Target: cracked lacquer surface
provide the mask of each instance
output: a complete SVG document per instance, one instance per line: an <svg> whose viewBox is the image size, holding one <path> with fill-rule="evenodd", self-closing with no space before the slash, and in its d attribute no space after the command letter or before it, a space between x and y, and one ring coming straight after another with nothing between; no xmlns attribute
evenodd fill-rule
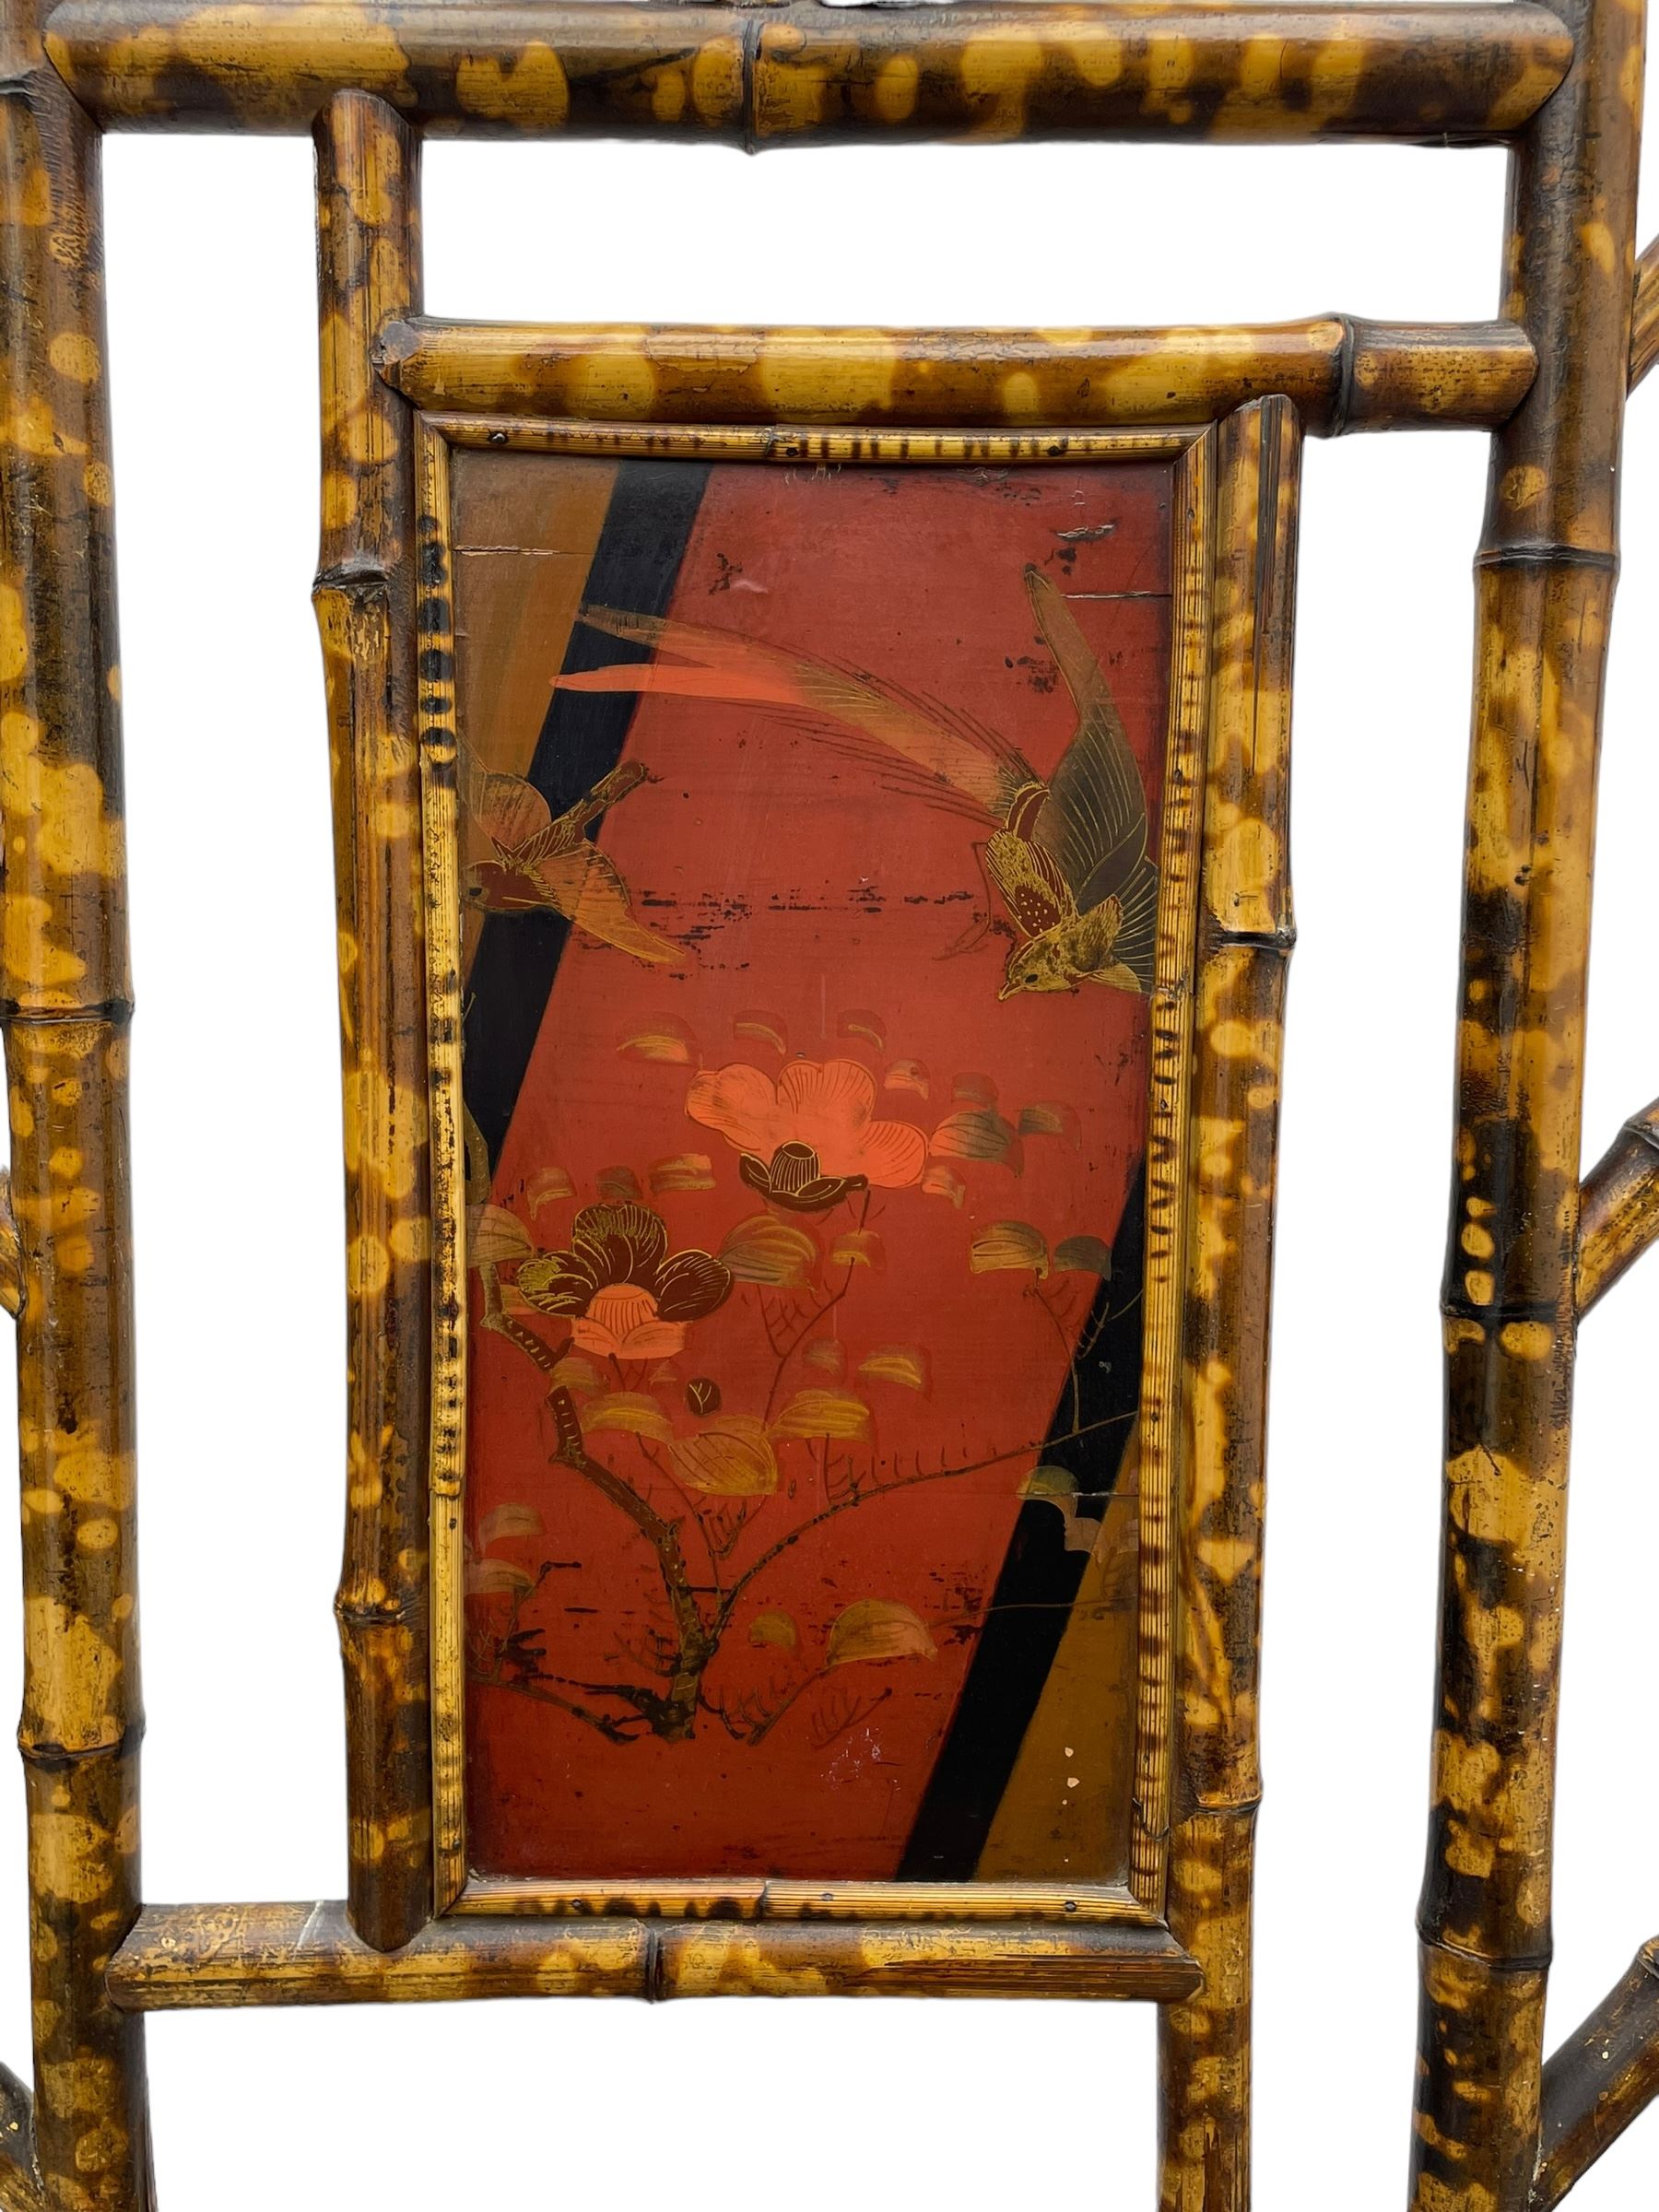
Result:
<svg viewBox="0 0 1659 2212"><path fill-rule="evenodd" d="M359 92L335 99L317 131L324 444L322 559L315 594L326 677L335 803L346 1150L349 1393L347 1543L337 1607L346 1672L351 1912L359 1934L384 1948L405 1941L424 1923L430 1901L430 1755L428 1675L427 1446L430 1240L419 776L413 730L413 463L408 410L372 376L368 347L382 320L418 306L418 158L407 127L382 103Z"/></svg>
<svg viewBox="0 0 1659 2212"><path fill-rule="evenodd" d="M1421 1912L1424 1955L1412 2204L1421 2212L1517 2212L1529 2199L1538 2147L1544 1997L1550 1950L1550 1852L1575 1324L1582 1077L1599 714L1617 548L1615 486L1632 302L1634 175L1641 81L1642 9L1623 0L1583 0L1567 11L1583 44L1568 86L1523 142L1513 166L1504 312L1535 334L1571 332L1494 450L1487 528L1477 568L1477 677L1470 779L1453 1215L1445 1285L1446 1465L1439 1700L1432 1754L1432 1814Z"/></svg>
<svg viewBox="0 0 1659 2212"><path fill-rule="evenodd" d="M1187 135L1244 141L1404 135L1477 138L1514 130L1560 81L1571 50L1556 18L1532 6L1378 9L1028 6L1017 16L967 5L934 13L817 6L562 6L539 38L520 8L469 6L463 38L444 0L375 7L312 0L263 0L260 7L71 0L52 17L48 51L80 99L101 119L302 130L338 88L358 86L440 132L680 135L759 147L833 138L955 138L989 143L1031 137Z"/></svg>
<svg viewBox="0 0 1659 2212"><path fill-rule="evenodd" d="M1194 1020L1192 1192L1187 1237L1184 1358L1186 1440L1178 1551L1182 1633L1175 1676L1176 1803L1171 1851L1169 1924L1205 1970L1203 1988L1164 2014L1160 2041L1163 2212L1241 2212L1249 2198L1251 1903L1253 1824L1258 1799L1257 1704L1269 1304L1284 987L1293 933L1288 853L1289 706L1300 432L1292 408L1272 399L1230 418L1218 431L1209 764L1205 799L1199 964Z"/></svg>
<svg viewBox="0 0 1659 2212"><path fill-rule="evenodd" d="M24 1696L19 1737L27 1780L36 2094L35 2147L50 2212L144 2212L150 2191L140 2035L103 1994L102 1970L138 1910L137 1747L142 1725L136 1637L126 1030L129 1005L110 472L96 139L49 71L31 65L29 19L14 9L5 22L14 76L0 99L0 249L4 250L5 447L0 511L0 805L6 866L0 913L0 1008L6 1020L18 1344L24 1579Z"/></svg>

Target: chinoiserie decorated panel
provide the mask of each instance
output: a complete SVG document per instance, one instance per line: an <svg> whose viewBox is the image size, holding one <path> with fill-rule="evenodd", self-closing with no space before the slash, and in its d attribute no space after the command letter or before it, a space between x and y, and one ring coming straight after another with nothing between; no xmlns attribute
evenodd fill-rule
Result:
<svg viewBox="0 0 1659 2212"><path fill-rule="evenodd" d="M1142 1455L1142 1398L1174 1377L1143 1374L1154 1034L1190 957L1189 804L1165 806L1177 653L1184 441L1018 465L788 465L671 455L445 447L429 431L428 582L447 603L428 619L428 676L454 677L454 808L430 817L437 882L452 888L462 1052L453 1215L466 1335L459 1545L437 1546L452 1702L451 1834L464 1823L465 1868L498 1882L1045 1884L1129 1896L1149 1663L1162 1651L1169 1454ZM1168 1156L1153 1212L1177 1206Z"/></svg>

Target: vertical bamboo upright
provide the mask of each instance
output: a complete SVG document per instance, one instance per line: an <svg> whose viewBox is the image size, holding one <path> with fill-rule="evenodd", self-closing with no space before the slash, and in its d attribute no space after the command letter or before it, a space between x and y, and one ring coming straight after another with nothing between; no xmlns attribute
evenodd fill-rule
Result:
<svg viewBox="0 0 1659 2212"><path fill-rule="evenodd" d="M102 265L99 136L42 58L29 0L5 0L0 100L0 285L6 436L0 504L0 807L6 866L0 932L0 1011L6 1035L13 1196L20 1266L18 1406L23 1521L25 1671L19 1741L27 1776L36 2092L31 2148L45 2212L147 2212L152 2198L141 2025L110 2004L103 1972L138 1913L138 1751L142 1727L137 1642L131 1254L126 1090L130 987ZM34 2178L1 2150L15 2201Z"/></svg>
<svg viewBox="0 0 1659 2212"><path fill-rule="evenodd" d="M1169 1925L1204 1968L1204 1987L1160 2015L1161 2212L1244 2212L1250 2197L1250 2030L1253 1828L1259 1794L1257 1697L1272 1236L1285 982L1294 934L1288 872L1289 713L1300 429L1288 401L1270 398L1230 417L1219 429L1208 779L1206 792L1192 1107L1194 1122L1184 1347L1187 1462L1178 1517L1181 1629L1176 1684L1177 1776L1170 1861Z"/></svg>
<svg viewBox="0 0 1659 2212"><path fill-rule="evenodd" d="M428 1919L431 1900L427 1461L430 1300L421 804L414 725L413 453L409 406L375 379L370 346L382 321L419 309L418 143L394 110L366 93L345 90L332 100L316 127L324 450L322 553L315 594L327 682L334 782L347 1168L349 1416L348 1510L345 1562L337 1606L347 1679L350 1910L357 1933L381 1949L406 1943Z"/></svg>
<svg viewBox="0 0 1659 2212"><path fill-rule="evenodd" d="M1550 1955L1551 1842L1575 1317L1582 1084L1597 758L1606 647L1617 565L1617 474L1630 334L1643 28L1641 0L1567 0L1561 10L1578 41L1570 78L1524 135L1512 163L1505 312L1535 339L1542 368L1530 395L1494 442L1485 533L1477 559L1477 668L1470 775L1453 1214L1445 1287L1446 1456L1439 1677L1428 1860L1420 1918L1422 1983L1412 2197L1414 2212L1520 2212L1530 2201L1538 2150L1545 1993Z"/></svg>

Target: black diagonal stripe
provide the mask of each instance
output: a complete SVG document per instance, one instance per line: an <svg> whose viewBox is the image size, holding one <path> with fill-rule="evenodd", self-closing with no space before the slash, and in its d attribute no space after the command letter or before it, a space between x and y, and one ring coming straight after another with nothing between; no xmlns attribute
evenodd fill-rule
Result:
<svg viewBox="0 0 1659 2212"><path fill-rule="evenodd" d="M549 910L532 913L486 916L467 986L463 1068L465 1104L486 1142L492 1170L500 1158L570 931L566 919ZM631 612L661 615L669 605L709 474L708 465L681 461L622 462L589 571L585 594L589 601ZM573 805L620 760L638 703L637 694L554 691L527 776L557 816ZM575 626L561 666L564 674L650 658L649 647ZM524 640L517 650L534 651L535 641Z"/></svg>
<svg viewBox="0 0 1659 2212"><path fill-rule="evenodd" d="M1088 1556L1065 1547L1065 1523L1053 1505L1032 1499L1021 1508L951 1725L917 1815L899 1871L899 1879L971 1881L1062 1641ZM1071 1387L1063 1392L1042 1462L1068 1469L1077 1484L1079 1514L1099 1520L1112 1492L1140 1394L1142 1315L1139 1296L1144 1261L1144 1171L1135 1176L1115 1242L1112 1274L1101 1281L1079 1342L1100 1331L1077 1368L1079 1430L1105 1422L1098 1433L1075 1439Z"/></svg>

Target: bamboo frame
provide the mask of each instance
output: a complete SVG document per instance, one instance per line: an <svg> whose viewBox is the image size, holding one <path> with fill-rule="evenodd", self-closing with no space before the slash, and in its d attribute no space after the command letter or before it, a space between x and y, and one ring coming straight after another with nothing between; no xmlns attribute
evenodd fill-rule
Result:
<svg viewBox="0 0 1659 2212"><path fill-rule="evenodd" d="M475 325L413 318L386 325L374 350L381 375L417 407L431 412L740 425L788 422L875 426L1175 426L1211 421L1271 393L1291 398L1309 435L1406 427L1496 428L1513 415L1537 372L1533 344L1514 324L1400 327L1329 315L1299 324L1201 331L978 332L763 329L704 331L668 327Z"/></svg>
<svg viewBox="0 0 1659 2212"><path fill-rule="evenodd" d="M1566 85L1522 138L1512 159L1505 313L1536 336L1571 333L1494 447L1486 526L1476 566L1477 652L1470 772L1453 1215L1445 1282L1446 1452L1439 1681L1428 1859L1420 1912L1421 1998L1412 2201L1415 2212L1478 2202L1488 2212L1522 2212L1531 2200L1540 2152L1544 2006L1550 1951L1551 1836L1580 1234L1580 1124L1597 752L1606 645L1617 564L1617 470L1630 353L1642 13L1613 0L1571 0L1577 55Z"/></svg>
<svg viewBox="0 0 1659 2212"><path fill-rule="evenodd" d="M67 2211L93 2175L105 2212L147 2212L152 2194L141 2031L112 2008L102 1982L108 1960L139 1910L138 1756L143 1726L136 1618L131 1251L126 1116L128 971L119 687L97 135L43 59L30 9L11 4L0 18L0 312L9 451L0 479L0 830L6 855L0 933L0 1002L10 1096L12 1258L20 1267L18 1358L25 1593L23 1710L18 1734L28 1799L35 2092L28 2124L9 2076L0 2174L13 2201Z"/></svg>
<svg viewBox="0 0 1659 2212"><path fill-rule="evenodd" d="M1006 1995L1166 2000L1191 1989L1197 1971L1165 1929L1099 1926L1078 1940L1078 1931L982 1924L952 1927L945 1943L931 1930L801 1922L767 1925L724 1922L440 1920L392 1957L374 1951L356 1938L340 1904L147 1908L113 1964L110 1984L117 2002L136 2011L207 2007L612 1994L651 1999L745 1995Z"/></svg>
<svg viewBox="0 0 1659 2212"><path fill-rule="evenodd" d="M429 1917L430 1728L427 1692L426 1437L429 1319L425 1001L419 969L423 915L418 766L409 737L414 672L402 647L413 618L413 465L407 411L371 376L366 349L381 322L419 305L418 162L408 128L382 102L348 91L332 101L317 130L324 440L322 551L314 594L327 680L335 807L347 1165L349 1416L347 1543L336 1606L346 1672L352 1922L366 1941L389 1950L408 1940Z"/></svg>
<svg viewBox="0 0 1659 2212"><path fill-rule="evenodd" d="M1285 983L1294 935L1288 874L1289 710L1300 441L1293 410L1283 398L1260 402L1221 426L1216 542L1216 623L1192 1084L1194 1122L1205 1131L1194 1159L1186 1260L1185 1462L1179 1563L1183 1629L1176 1692L1178 1802L1171 1858L1169 1924L1205 1969L1202 1988L1160 2017L1161 2212L1210 2212L1248 2204L1251 1926L1254 1819L1260 1794L1256 1720L1272 1240Z"/></svg>
<svg viewBox="0 0 1659 2212"><path fill-rule="evenodd" d="M885 1989L1143 1994L1162 2002L1163 2203L1172 2212L1243 2212L1248 2194L1249 1913L1262 1434L1280 993L1291 927L1283 841L1295 462L1299 435L1443 423L1497 432L1479 596L1456 1190L1447 1283L1448 1506L1412 2200L1417 2212L1550 2207L1659 2090L1654 1945L1546 2066L1541 2060L1567 1455L1575 1326L1659 1234L1659 1106L1633 1118L1581 1183L1579 1113L1594 780L1622 398L1659 358L1659 241L1632 253L1641 0L1368 8L961 6L940 12L613 5L65 0L42 30L35 0L0 0L0 217L8 458L0 511L0 827L6 847L0 980L14 1129L11 1192L0 1204L0 1306L18 1314L29 1630L21 1741L29 1791L38 2100L0 2068L0 2207L151 2212L142 2010L603 1988L641 1995ZM1210 717L1201 987L1159 1009L1157 1050L1185 1089L1156 1134L1190 1200L1152 1228L1148 1327L1186 1331L1184 1418L1142 1441L1181 1474L1174 1639L1151 1600L1141 1746L1178 1746L1168 1837L1155 1764L1143 1771L1135 1888L1059 1900L1009 1888L968 1908L915 1891L907 1926L880 1925L868 1891L687 1887L673 1919L622 1884L583 1922L556 1884L457 1888L460 1838L426 1833L433 1768L453 1785L458 1739L427 1735L425 1490L441 1559L458 1479L457 1285L424 1256L454 1091L442 963L421 979L422 835L441 847L448 802L438 735L422 795L408 739L418 680L439 733L446 669L413 664L413 416L446 443L830 463L1058 459L1114 425L1117 452L1185 455L1218 509L1181 557L1228 616L1207 685L1189 677L1182 712ZM125 1075L127 976L97 150L101 125L317 132L324 403L324 523L317 594L335 766L351 1253L352 1471L340 1602L353 1826L343 1905L140 1908ZM481 330L424 320L418 289L418 132L481 135L629 133L736 145L960 137L1512 139L1511 238L1502 320L1456 329L1323 317L1272 329L978 334ZM1176 1162L1189 1111L1230 1140ZM1170 1928L1147 1924L1166 1847Z"/></svg>
<svg viewBox="0 0 1659 2212"><path fill-rule="evenodd" d="M82 105L104 125L305 130L335 91L358 87L387 100L411 121L441 133L677 135L746 147L870 138L1193 137L1254 142L1406 136L1444 143L1500 138L1525 124L1556 88L1571 58L1571 39L1558 17L1526 0L1346 10L1268 6L1021 6L1016 17L984 6L884 15L814 5L625 6L574 0L546 9L515 5L469 5L462 36L447 0L262 0L257 7L185 0L69 0L51 16L47 51Z"/></svg>
<svg viewBox="0 0 1659 2212"><path fill-rule="evenodd" d="M464 1213L459 1122L460 919L455 867L454 721L449 443L499 450L613 451L618 429L587 422L535 423L488 413L422 415L417 440L424 594L415 651L424 670L418 724L426 776L434 1269L432 1612L444 1628L432 1654L435 1876L439 1910L468 1915L647 1913L654 1920L709 1914L787 1921L801 1913L928 1927L912 1953L920 1972L934 1973L959 1937L951 1921L1051 1920L1077 1928L1107 1920L1162 1924L1170 1817L1170 1654L1176 1641L1171 1524L1178 1454L1176 1405L1184 1344L1179 1288L1189 1200L1191 1108L1187 1085L1200 813L1195 802L1209 753L1211 665L1222 662L1221 626L1243 619L1233 592L1217 598L1212 563L1213 432L920 433L891 428L853 436L782 428L654 421L636 428L655 454L673 457L709 452L761 463L831 456L841 463L1030 465L1161 453L1177 457L1173 618L1157 988L1154 994L1148 1182L1148 1265L1142 1397L1140 1699L1131 1888L1056 1883L956 1885L475 1880L467 1872L460 1527L465 1482L462 1427L465 1369ZM796 362L815 367L821 390L837 388L833 335L796 347ZM471 389L483 406L519 400L517 384L490 385L480 369ZM1274 510L1279 533L1293 529L1293 510ZM1241 695L1253 696L1253 677L1241 665ZM1036 1957L1026 1970L1035 1983L1047 1970Z"/></svg>

